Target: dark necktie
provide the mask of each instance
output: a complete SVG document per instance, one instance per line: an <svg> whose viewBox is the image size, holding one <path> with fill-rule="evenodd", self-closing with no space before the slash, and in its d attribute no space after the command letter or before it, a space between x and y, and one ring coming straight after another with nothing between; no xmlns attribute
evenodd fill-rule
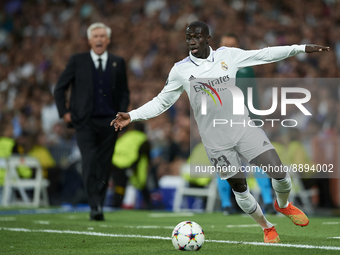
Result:
<svg viewBox="0 0 340 255"><path fill-rule="evenodd" d="M99 64L98 70L100 75L104 74L103 73L102 59L100 58L98 58Z"/></svg>

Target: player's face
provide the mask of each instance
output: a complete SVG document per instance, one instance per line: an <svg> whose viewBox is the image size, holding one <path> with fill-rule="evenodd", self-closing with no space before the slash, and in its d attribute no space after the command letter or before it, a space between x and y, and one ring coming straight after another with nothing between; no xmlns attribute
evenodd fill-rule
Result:
<svg viewBox="0 0 340 255"><path fill-rule="evenodd" d="M88 41L91 48L97 55L100 55L104 53L105 52L107 47L110 42L110 38L108 38L106 31L104 28L96 28L91 31L91 36L89 40Z"/></svg>
<svg viewBox="0 0 340 255"><path fill-rule="evenodd" d="M209 55L209 45L210 35L207 35L201 27L188 27L186 30L186 42L189 49L192 55L198 58L207 58Z"/></svg>

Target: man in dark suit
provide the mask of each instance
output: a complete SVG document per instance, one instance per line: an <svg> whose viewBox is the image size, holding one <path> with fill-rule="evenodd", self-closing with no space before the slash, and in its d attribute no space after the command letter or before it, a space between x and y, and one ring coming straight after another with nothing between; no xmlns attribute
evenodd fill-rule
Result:
<svg viewBox="0 0 340 255"><path fill-rule="evenodd" d="M129 103L129 94L124 59L107 52L107 47L110 42L111 29L102 23L94 23L87 30L88 41L91 48L90 52L82 53L71 56L67 65L60 77L55 89L54 94L60 117L69 125L72 125L76 130L76 138L82 157L82 176L90 207L91 207L90 220L104 220L102 208L106 193L110 171L111 160L117 136L117 132L110 126L110 122L117 112L126 111ZM71 85L71 97L69 102L67 102L65 93Z"/></svg>

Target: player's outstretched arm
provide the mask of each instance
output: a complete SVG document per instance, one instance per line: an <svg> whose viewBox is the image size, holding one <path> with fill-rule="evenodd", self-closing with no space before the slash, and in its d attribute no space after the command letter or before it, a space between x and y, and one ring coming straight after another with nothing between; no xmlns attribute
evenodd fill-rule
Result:
<svg viewBox="0 0 340 255"><path fill-rule="evenodd" d="M305 52L307 53L320 52L325 51L329 51L330 49L330 47L323 46L312 44L307 44L305 48Z"/></svg>
<svg viewBox="0 0 340 255"><path fill-rule="evenodd" d="M316 52L329 51L329 47L322 46L313 44L309 44L305 45L278 46L264 48L259 50L243 50L236 48L228 48L231 57L234 61L237 68L242 68L242 67L258 65L276 62L296 55L300 53L311 53Z"/></svg>
<svg viewBox="0 0 340 255"><path fill-rule="evenodd" d="M114 124L115 130L115 131L122 130L122 128L128 125L131 121L130 115L127 113L118 112L116 116L116 118L111 121L110 126L113 126Z"/></svg>
<svg viewBox="0 0 340 255"><path fill-rule="evenodd" d="M171 107L178 99L184 90L182 82L182 79L179 75L174 65L169 74L167 82L165 86L161 92L154 98L150 101L143 105L137 109L133 110L128 113L118 112L115 119L111 121L110 126L114 126L115 130L117 131L128 125L132 121L138 121L147 120L155 117L161 114Z"/></svg>

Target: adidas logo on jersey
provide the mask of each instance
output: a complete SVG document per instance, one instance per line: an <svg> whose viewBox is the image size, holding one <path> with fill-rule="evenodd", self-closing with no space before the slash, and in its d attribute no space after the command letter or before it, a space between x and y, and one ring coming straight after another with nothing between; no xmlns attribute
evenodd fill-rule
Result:
<svg viewBox="0 0 340 255"><path fill-rule="evenodd" d="M188 80L190 81L196 79L192 74Z"/></svg>
<svg viewBox="0 0 340 255"><path fill-rule="evenodd" d="M263 144L263 146L265 146L269 144L267 141L264 141Z"/></svg>

